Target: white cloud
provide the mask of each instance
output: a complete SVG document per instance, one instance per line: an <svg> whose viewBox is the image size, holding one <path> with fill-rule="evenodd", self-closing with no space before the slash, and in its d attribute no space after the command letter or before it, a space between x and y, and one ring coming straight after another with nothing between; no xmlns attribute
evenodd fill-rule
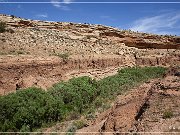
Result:
<svg viewBox="0 0 180 135"><path fill-rule="evenodd" d="M66 4L70 4L73 0L64 0L62 1L66 3Z"/></svg>
<svg viewBox="0 0 180 135"><path fill-rule="evenodd" d="M61 1L59 0L51 0L52 5L59 8L60 7L61 7L60 3L57 3Z"/></svg>
<svg viewBox="0 0 180 135"><path fill-rule="evenodd" d="M147 32L161 34L167 34L172 33L171 31L176 28L177 28L178 23L180 23L180 15L179 13L175 13L174 12L170 13L166 13L159 15L151 17L142 18L138 20L137 20L131 25L133 26L129 28L134 31Z"/></svg>
<svg viewBox="0 0 180 135"><path fill-rule="evenodd" d="M41 18L48 18L48 15L46 14L37 14L36 17Z"/></svg>
<svg viewBox="0 0 180 135"><path fill-rule="evenodd" d="M59 0L51 0L52 5L55 7L59 8L63 10L71 10L66 6L63 5L65 4L69 4L74 0L61 0L63 1Z"/></svg>

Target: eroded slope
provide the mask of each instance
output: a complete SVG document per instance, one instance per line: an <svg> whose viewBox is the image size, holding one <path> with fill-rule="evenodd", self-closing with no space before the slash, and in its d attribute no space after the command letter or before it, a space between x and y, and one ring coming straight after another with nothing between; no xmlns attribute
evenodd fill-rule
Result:
<svg viewBox="0 0 180 135"><path fill-rule="evenodd" d="M17 90L21 88L25 88L33 86L41 87L45 89L51 86L61 80L67 80L73 77L88 75L94 78L99 79L116 73L118 68L129 66L161 66L180 65L180 52L179 48L180 42L179 37L173 36L163 36L151 34L141 33L125 30L121 30L110 27L100 25L80 24L61 22L52 22L29 20L6 15L0 15L0 21L7 23L7 31L0 33L0 94L3 95ZM63 58L63 54L67 54L67 58Z"/></svg>
<svg viewBox="0 0 180 135"><path fill-rule="evenodd" d="M79 130L76 132L87 132L87 134L91 134L92 130L96 134L101 134L109 132L109 134L117 133L122 132L154 132L158 132L163 134L163 132L178 133L180 125L180 109L179 111L180 105L180 84L179 71L176 70L173 74L169 75L162 79L158 79L148 82L133 90L126 95L122 95L118 97L116 102L114 106L108 110L99 115L99 117L95 120L93 124L88 127Z"/></svg>

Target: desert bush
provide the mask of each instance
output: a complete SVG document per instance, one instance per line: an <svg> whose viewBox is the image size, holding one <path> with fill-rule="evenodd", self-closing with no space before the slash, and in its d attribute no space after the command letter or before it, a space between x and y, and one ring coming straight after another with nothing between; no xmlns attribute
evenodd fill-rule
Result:
<svg viewBox="0 0 180 135"><path fill-rule="evenodd" d="M69 53L58 53L54 54L54 55L59 57L63 59L63 62L67 62L68 59L70 55Z"/></svg>
<svg viewBox="0 0 180 135"><path fill-rule="evenodd" d="M29 88L27 89L22 91L18 91L17 93L10 94L6 96L0 97L0 125L0 131L31 131L36 127L40 127L44 123L61 120L61 110L60 110L63 105L61 101L56 100L50 95L44 91L38 88Z"/></svg>
<svg viewBox="0 0 180 135"><path fill-rule="evenodd" d="M87 123L83 120L76 120L78 121L74 121L73 124L77 129L79 129L83 128L86 124Z"/></svg>
<svg viewBox="0 0 180 135"><path fill-rule="evenodd" d="M66 135L74 135L76 131L77 130L83 128L85 125L86 124L84 120L77 120L73 122L72 125L71 124L67 130Z"/></svg>
<svg viewBox="0 0 180 135"><path fill-rule="evenodd" d="M38 88L29 88L25 90L21 90L16 93L11 94L1 97L0 98L0 131L33 131L33 129L40 127L45 123L49 123L64 120L67 116L71 116L72 119L76 119L80 114L88 112L89 115L96 108L102 106L106 109L110 106L105 106L106 101L113 99L118 94L123 92L133 86L152 78L160 77L164 74L166 69L161 67L146 67L142 68L138 67L133 68L126 68L118 71L118 74L103 79L99 81L94 80L89 77L82 77L70 79L68 82L61 82L54 85L46 92ZM74 131L72 127L70 130Z"/></svg>
<svg viewBox="0 0 180 135"><path fill-rule="evenodd" d="M0 33L2 33L6 31L6 23L4 22L0 22Z"/></svg>
<svg viewBox="0 0 180 135"><path fill-rule="evenodd" d="M68 129L66 133L66 135L74 135L77 129L77 127L73 125L71 125Z"/></svg>
<svg viewBox="0 0 180 135"><path fill-rule="evenodd" d="M67 82L59 83L54 85L49 92L52 95L56 98L58 99L59 97L63 99L64 104L66 105L69 110L74 110L80 112L78 113L82 113L83 109L85 109L87 106L89 104L96 98L98 94L98 90L96 88L96 81L91 79L90 77L78 77L80 78L75 78L71 79Z"/></svg>
<svg viewBox="0 0 180 135"><path fill-rule="evenodd" d="M164 111L163 115L163 119L165 119L173 117L173 112L171 110L168 110Z"/></svg>
<svg viewBox="0 0 180 135"><path fill-rule="evenodd" d="M128 89L133 86L138 84L138 83L147 81L148 79L155 78L159 77L163 75L166 69L161 67L143 67L145 68L138 67L134 67L132 68L125 68L118 71L118 74L103 79L98 82L98 89L102 90L101 91L100 94L102 95L100 96L106 97L112 95L116 95L120 93L122 91Z"/></svg>

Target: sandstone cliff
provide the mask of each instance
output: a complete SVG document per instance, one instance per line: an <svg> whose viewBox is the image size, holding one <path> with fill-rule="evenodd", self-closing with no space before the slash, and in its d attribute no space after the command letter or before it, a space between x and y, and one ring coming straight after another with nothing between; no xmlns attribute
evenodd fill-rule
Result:
<svg viewBox="0 0 180 135"><path fill-rule="evenodd" d="M122 30L100 25L78 24L73 23L61 22L51 22L27 20L21 18L17 18L13 16L0 15L0 21L6 22L6 23L11 30L11 32L0 33L1 37L0 42L1 46L0 47L1 53L14 53L20 51L25 54L34 54L49 55L55 53L61 53L66 52L76 54L93 54L91 53L100 54L117 54L122 53L122 49L123 49L122 45L144 49L148 48L167 49L180 49L180 37L172 36L166 36L134 32L129 30Z"/></svg>
<svg viewBox="0 0 180 135"><path fill-rule="evenodd" d="M15 17L14 16L0 15L0 21L7 23L7 31L0 34L0 94L6 94L10 92L18 90L18 89L32 86L36 86L46 88L59 81L68 79L73 77L87 75L97 79L99 79L116 73L118 68L129 66L155 66L160 65L164 66L175 65L180 65L180 38L175 36L167 36L135 32L128 30L121 30L106 26L86 24L79 24L63 22L50 22L24 19ZM67 59L62 57L62 54L68 54Z"/></svg>

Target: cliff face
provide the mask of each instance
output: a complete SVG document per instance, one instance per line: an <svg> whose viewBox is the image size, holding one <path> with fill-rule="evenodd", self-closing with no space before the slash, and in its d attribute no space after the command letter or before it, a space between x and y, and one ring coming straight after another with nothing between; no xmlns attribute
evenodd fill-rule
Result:
<svg viewBox="0 0 180 135"><path fill-rule="evenodd" d="M170 36L163 36L143 33L139 33L128 30L121 30L110 27L99 25L77 24L73 23L53 22L48 22L27 20L10 16L0 15L0 21L6 22L6 23L11 30L11 32L0 33L1 37L0 42L1 46L0 47L1 53L15 53L19 51L25 54L34 54L49 55L54 53L58 53L67 52L75 54L110 54L108 53L116 54L120 53L122 48L123 44L130 47L134 47L142 49L150 48L163 49L180 49L180 37Z"/></svg>
<svg viewBox="0 0 180 135"><path fill-rule="evenodd" d="M14 91L18 90L20 88L25 88L33 86L39 86L37 87L47 88L58 82L62 80L67 80L73 77L80 76L86 76L88 75L94 78L99 78L103 77L116 73L118 68L124 65L123 58L115 57L110 57L106 56L102 57L98 57L80 58L70 58L69 60L65 61L59 58L54 57L44 58L37 58L31 57L27 58L27 56L25 56L23 61L22 56L20 57L15 57L10 60L6 59L2 60L4 61L0 63L1 67L0 68L0 86L1 90L0 90L2 95ZM4 62L8 60L10 62ZM17 59L22 59L20 60Z"/></svg>
<svg viewBox="0 0 180 135"><path fill-rule="evenodd" d="M101 56L77 57L72 57L65 61L61 58L53 57L54 56L49 57L45 57L23 56L15 56L17 57L10 56L5 58L1 56L0 65L0 94L3 95L12 92L14 92L19 89L34 86L40 87L46 89L56 83L62 80L66 80L70 79L74 77L85 76L89 76L96 79L100 79L108 76L116 74L119 68L130 66L161 66L180 65L180 56L169 55L169 56L144 57L139 57L137 58L128 56L108 55L99 55Z"/></svg>
<svg viewBox="0 0 180 135"><path fill-rule="evenodd" d="M32 86L36 86L44 88L48 88L53 84L61 80L67 80L73 77L88 75L94 78L99 79L116 73L118 68L129 66L154 66L161 65L165 66L174 65L180 65L180 38L173 36L164 36L120 30L110 27L99 25L80 24L56 22L49 22L26 20L12 16L0 15L0 21L6 22L8 31L0 34L0 94L6 94L10 92L18 90L20 88L24 88ZM64 54L68 54L67 59L62 56Z"/></svg>

